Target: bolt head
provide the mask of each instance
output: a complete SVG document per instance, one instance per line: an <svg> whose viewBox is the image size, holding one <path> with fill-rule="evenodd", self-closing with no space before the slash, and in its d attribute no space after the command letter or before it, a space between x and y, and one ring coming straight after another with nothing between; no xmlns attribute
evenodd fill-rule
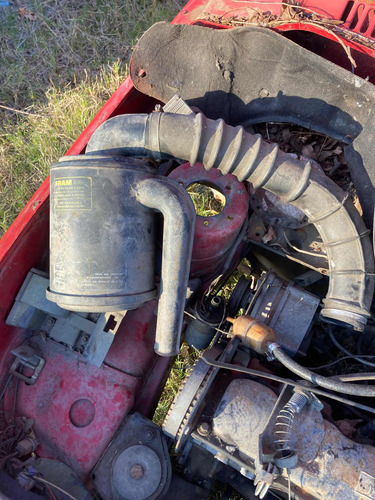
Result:
<svg viewBox="0 0 375 500"><path fill-rule="evenodd" d="M131 467L130 471L130 475L133 479L137 480L141 479L144 475L145 472L143 467L139 464L135 464Z"/></svg>
<svg viewBox="0 0 375 500"><path fill-rule="evenodd" d="M207 436L211 431L211 427L209 423L207 422L202 422L199 426L197 430L198 432L201 436Z"/></svg>

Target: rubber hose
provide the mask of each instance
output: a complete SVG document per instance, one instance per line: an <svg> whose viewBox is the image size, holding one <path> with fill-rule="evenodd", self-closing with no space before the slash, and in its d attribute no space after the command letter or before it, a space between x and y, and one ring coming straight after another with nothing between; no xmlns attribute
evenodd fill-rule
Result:
<svg viewBox="0 0 375 500"><path fill-rule="evenodd" d="M232 173L241 181L248 180L257 189L261 187L279 196L283 202L291 203L306 214L310 223L314 224L322 239L327 255L330 279L328 291L321 314L331 321L343 323L362 331L368 318L374 290L374 265L373 252L367 230L359 214L345 193L327 176L308 162L296 159L280 151L277 145L267 143L258 135L249 134L241 127L231 127L222 120L209 120L202 113L185 115L156 112L149 115L120 115L104 122L93 134L86 148L87 154L150 156L156 159L167 158L177 158L189 161L192 166L197 162L203 163L206 169L217 168L224 174Z"/></svg>
<svg viewBox="0 0 375 500"><path fill-rule="evenodd" d="M287 355L278 344L274 343L269 346L270 353L285 367L295 374L302 378L311 382L315 385L337 392L353 396L368 397L375 397L375 386L363 386L342 382L321 376L300 365Z"/></svg>

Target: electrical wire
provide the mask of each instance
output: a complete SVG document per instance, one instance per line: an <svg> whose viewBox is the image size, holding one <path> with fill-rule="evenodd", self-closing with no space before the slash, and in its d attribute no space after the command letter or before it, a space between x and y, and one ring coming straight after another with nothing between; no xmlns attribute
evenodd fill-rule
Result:
<svg viewBox="0 0 375 500"><path fill-rule="evenodd" d="M212 326L210 323L200 318L196 318L193 314L190 313L185 310L184 312L185 314L193 319L197 320L197 319L203 323L207 324L211 326ZM222 333L223 334L228 335L228 332L215 327L211 327L218 332ZM223 321L222 319L221 324Z"/></svg>
<svg viewBox="0 0 375 500"><path fill-rule="evenodd" d="M44 479L37 475L29 475L31 474L27 475L32 479L45 484L46 485L56 489L68 497L73 500L78 500L77 498L73 496L69 493L63 489L56 485Z"/></svg>
<svg viewBox="0 0 375 500"><path fill-rule="evenodd" d="M352 357L354 359L364 365L369 366L375 368L375 363L368 361L362 359L349 351L338 342L334 336L331 327L328 327L328 332L330 339L335 346L341 351L345 354Z"/></svg>
<svg viewBox="0 0 375 500"><path fill-rule="evenodd" d="M306 388L306 386L285 378L270 374L257 370L218 361L212 361L206 358L204 354L201 354L201 359L208 365L219 368L246 374L256 377L258 377L277 382L307 391L306 390L320 396L325 397L357 408L375 414L375 408L343 398L335 394L331 394L323 390L312 387Z"/></svg>
<svg viewBox="0 0 375 500"><path fill-rule="evenodd" d="M363 372L361 373L343 374L335 375L331 377L328 377L334 380L338 380L342 382L353 382L366 381L375 380L375 373L373 372Z"/></svg>
<svg viewBox="0 0 375 500"><path fill-rule="evenodd" d="M326 364L312 367L312 366L306 368L313 370L320 370L326 368L328 368L337 364L344 360L351 359L353 359L353 355L348 355L341 357L341 358ZM375 355L359 355L355 357L358 358L375 358Z"/></svg>
<svg viewBox="0 0 375 500"><path fill-rule="evenodd" d="M296 252L307 255L315 257L321 257L327 259L327 255L322 253L307 251L299 248L293 245L288 238L286 234L286 230L284 230L283 235L286 241L287 245L291 248Z"/></svg>
<svg viewBox="0 0 375 500"><path fill-rule="evenodd" d="M8 378L5 383L2 391L0 395L0 402L4 396L7 389L10 383L12 378L12 374L11 373L8 377Z"/></svg>

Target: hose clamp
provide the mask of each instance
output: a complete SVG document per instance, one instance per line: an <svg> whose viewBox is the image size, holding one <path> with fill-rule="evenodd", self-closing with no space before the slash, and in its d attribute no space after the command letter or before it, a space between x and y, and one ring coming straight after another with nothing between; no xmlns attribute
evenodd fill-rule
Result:
<svg viewBox="0 0 375 500"><path fill-rule="evenodd" d="M156 112L149 114L149 143L153 158L156 160L161 160L162 156L160 150L160 121L162 112Z"/></svg>
<svg viewBox="0 0 375 500"><path fill-rule="evenodd" d="M268 345L268 351L272 356L273 354L274 349L279 348L280 348L280 346L277 342L273 342Z"/></svg>

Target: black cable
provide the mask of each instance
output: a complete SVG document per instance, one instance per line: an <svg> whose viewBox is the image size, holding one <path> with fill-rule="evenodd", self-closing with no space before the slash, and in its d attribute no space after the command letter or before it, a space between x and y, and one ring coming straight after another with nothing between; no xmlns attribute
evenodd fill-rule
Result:
<svg viewBox="0 0 375 500"><path fill-rule="evenodd" d="M0 402L4 396L7 389L9 385L12 378L12 374L11 373L8 377L7 381L5 383L2 391L0 395Z"/></svg>
<svg viewBox="0 0 375 500"><path fill-rule="evenodd" d="M281 364L299 377L309 381L314 384L329 390L349 395L363 397L375 397L375 386L356 385L356 384L340 382L317 374L302 366L285 353L283 349L276 343L272 343L269 348L269 351Z"/></svg>
<svg viewBox="0 0 375 500"><path fill-rule="evenodd" d="M323 365L306 367L307 368L313 370L320 370L326 368L328 368L337 364L344 360L349 359L353 359L353 355L342 356L341 358ZM375 355L360 355L356 357L365 358L375 358Z"/></svg>
<svg viewBox="0 0 375 500"><path fill-rule="evenodd" d="M328 331L328 332L330 339L335 346L341 351L347 355L350 356L357 361L363 364L364 365L369 366L375 368L375 363L367 361L364 360L354 354L353 354L344 347L338 342L334 336L331 328L329 326Z"/></svg>
<svg viewBox="0 0 375 500"><path fill-rule="evenodd" d="M328 393L314 387L305 388L306 386L294 381L260 371L252 369L218 361L212 361L206 358L202 353L201 358L205 363L214 367L220 368L247 374L253 376L263 378L301 389L305 391L307 390L317 395L331 399L369 412L375 414L375 409L363 404L343 398L337 395Z"/></svg>
<svg viewBox="0 0 375 500"><path fill-rule="evenodd" d="M11 423L14 423L16 411L17 400L18 394L18 389L20 380L17 376L16 383L16 384L14 392L14 396L12 412Z"/></svg>

